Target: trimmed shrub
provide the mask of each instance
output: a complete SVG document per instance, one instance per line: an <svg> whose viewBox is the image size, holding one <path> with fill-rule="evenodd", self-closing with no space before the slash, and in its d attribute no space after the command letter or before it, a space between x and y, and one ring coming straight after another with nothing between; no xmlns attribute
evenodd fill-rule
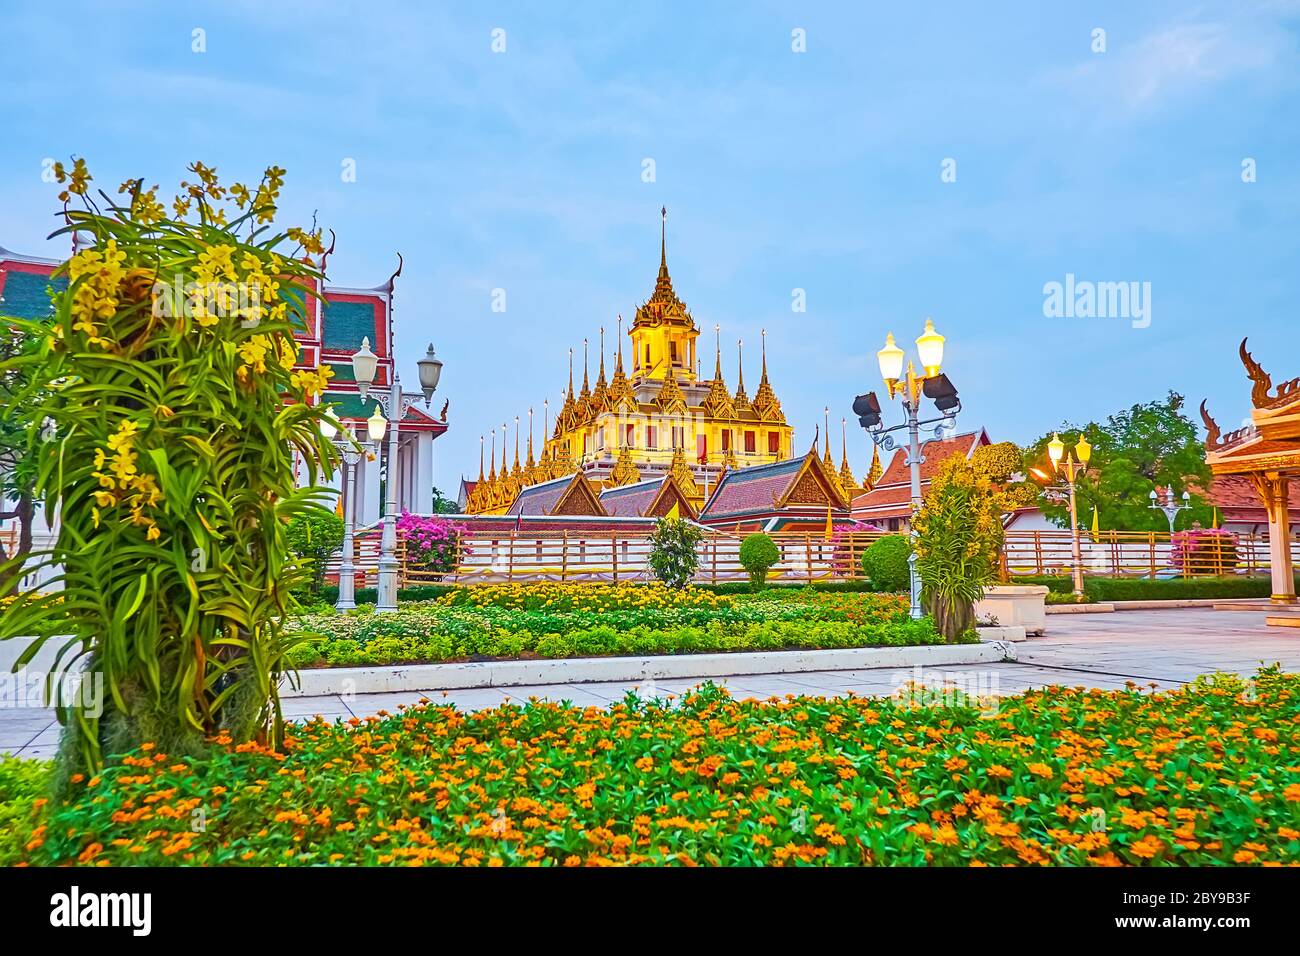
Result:
<svg viewBox="0 0 1300 956"><path fill-rule="evenodd" d="M775 543L768 535L761 533L754 533L745 538L739 550L739 560L748 573L751 585L756 588L763 588L766 584L767 574L780 558L780 553Z"/></svg>
<svg viewBox="0 0 1300 956"><path fill-rule="evenodd" d="M908 561L911 551L910 541L906 535L899 534L882 537L868 547L862 558L862 567L873 590L889 592L907 591L910 585L909 566Z"/></svg>
<svg viewBox="0 0 1300 956"><path fill-rule="evenodd" d="M663 518L658 521L650 538L651 548L649 558L651 569L657 580L672 588L684 588L692 581L698 569L699 557L696 548L703 536L703 530L698 526L682 519Z"/></svg>

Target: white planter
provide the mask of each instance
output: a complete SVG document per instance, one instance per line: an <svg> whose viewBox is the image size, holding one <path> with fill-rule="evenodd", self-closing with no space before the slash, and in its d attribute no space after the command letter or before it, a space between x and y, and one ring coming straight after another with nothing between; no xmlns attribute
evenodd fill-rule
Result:
<svg viewBox="0 0 1300 956"><path fill-rule="evenodd" d="M296 687L287 680L281 685L281 697L466 689L492 687L631 681L651 679L696 678L878 668L923 667L1015 661L1014 649L1001 640L977 644L665 655L641 657L609 657L347 667L306 668L300 671Z"/></svg>
<svg viewBox="0 0 1300 956"><path fill-rule="evenodd" d="M1040 585L999 585L987 589L983 599L975 604L976 621L991 620L1001 627L1022 627L1027 634L1040 635L1044 633L1046 625L1046 614L1045 599L1050 589Z"/></svg>

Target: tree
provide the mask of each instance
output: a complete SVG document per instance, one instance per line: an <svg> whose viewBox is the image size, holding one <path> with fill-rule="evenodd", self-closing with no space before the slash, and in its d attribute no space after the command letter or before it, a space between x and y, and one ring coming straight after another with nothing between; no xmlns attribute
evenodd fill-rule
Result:
<svg viewBox="0 0 1300 956"><path fill-rule="evenodd" d="M1101 529L1132 531L1169 531L1165 515L1149 508L1152 488L1171 486L1179 498L1184 490L1190 492L1192 510L1179 515L1180 526L1189 527L1194 520L1209 526L1214 513L1203 494L1212 481L1198 427L1184 412L1184 397L1171 390L1165 399L1137 405L1109 417L1104 424L1092 422L1080 427L1066 423L1026 448L1026 465L1051 473L1046 445L1058 431L1069 449L1075 445L1081 432L1093 447L1089 470L1076 482L1079 522L1090 523L1093 509L1097 510ZM1039 502L1045 515L1060 527L1069 527L1068 503L1059 496L1043 496Z"/></svg>
<svg viewBox="0 0 1300 956"><path fill-rule="evenodd" d="M310 575L308 593L315 598L323 586L326 566L330 558L340 547L344 534L344 521L334 513L320 509L313 509L297 515L290 521L286 529L286 539L290 549Z"/></svg>
<svg viewBox="0 0 1300 956"><path fill-rule="evenodd" d="M1004 534L1001 518L1006 503L999 489L964 457L955 456L944 463L934 478L913 523L916 533L917 571L922 583L922 601L945 639L952 642L974 626L974 604L996 577Z"/></svg>
<svg viewBox="0 0 1300 956"><path fill-rule="evenodd" d="M85 665L76 700L57 693L57 714L64 728L59 757L59 779L98 772L108 755L126 753L149 741L169 755L202 754L213 737L280 747L284 730L278 690L290 650L302 639L284 631L300 578L289 551L285 527L296 515L323 509L330 493L316 482L334 471L339 455L319 430L329 408L312 402L326 389L330 367L300 367L293 331L306 325L308 288L322 277L308 256L323 253L319 230L273 227L284 170L271 166L258 184L222 186L213 169L197 162L168 210L138 178L121 184L118 198L89 196L90 173L79 159L70 172L57 163L66 227L88 240L55 274L70 279L48 320L16 323L37 347L0 363L0 375L17 374L25 379L0 412L0 421L24 430L23 453L34 461L33 493L59 518L57 540L39 559L61 591L19 593L0 620L0 638L36 636L17 663L24 665L49 641L58 640L63 668ZM303 464L309 487L297 488L294 458Z"/></svg>
<svg viewBox="0 0 1300 956"><path fill-rule="evenodd" d="M445 497L441 491L435 487L432 491L432 514L456 514L460 512L460 508L456 500Z"/></svg>
<svg viewBox="0 0 1300 956"><path fill-rule="evenodd" d="M24 572L25 560L32 550L34 505L33 488L35 476L32 457L27 454L25 425L0 418L0 522L16 519L18 526L16 545L11 554L6 547L4 539L0 537L0 597L7 595L16 587ZM20 326L7 324L0 333L0 406L12 406L16 396L29 386L29 376L24 365L9 362L33 350L38 337L26 334Z"/></svg>
<svg viewBox="0 0 1300 956"><path fill-rule="evenodd" d="M771 537L762 533L748 535L742 542L739 551L739 561L748 573L752 587L759 589L765 587L768 573L780 558L780 552Z"/></svg>
<svg viewBox="0 0 1300 956"><path fill-rule="evenodd" d="M678 518L661 518L657 522L651 535L649 561L652 571L657 579L671 588L680 589L689 585L698 570L699 560L696 548L704 534L699 526Z"/></svg>

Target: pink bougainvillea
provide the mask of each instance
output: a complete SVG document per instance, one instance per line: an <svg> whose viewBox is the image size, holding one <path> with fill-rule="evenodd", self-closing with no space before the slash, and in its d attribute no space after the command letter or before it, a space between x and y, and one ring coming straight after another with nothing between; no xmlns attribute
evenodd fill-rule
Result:
<svg viewBox="0 0 1300 956"><path fill-rule="evenodd" d="M435 516L420 516L404 511L395 522L399 539L405 546L407 563L416 568L437 573L448 573L455 570L460 536L468 529L465 525Z"/></svg>
<svg viewBox="0 0 1300 956"><path fill-rule="evenodd" d="M1234 572L1239 562L1238 553L1238 538L1236 534L1219 529L1194 528L1189 530L1175 533L1172 538L1171 565L1186 575L1214 575Z"/></svg>

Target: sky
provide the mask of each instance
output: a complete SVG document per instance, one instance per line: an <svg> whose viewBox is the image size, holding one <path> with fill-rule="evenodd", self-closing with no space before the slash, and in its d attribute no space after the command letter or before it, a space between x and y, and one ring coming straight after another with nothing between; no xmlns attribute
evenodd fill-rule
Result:
<svg viewBox="0 0 1300 956"><path fill-rule="evenodd" d="M394 308L399 369L410 388L427 343L446 361L439 395L450 400L450 429L437 443L435 483L453 496L460 476L477 474L479 435L555 400L566 382L568 350L596 337L650 296L658 264L661 206L667 206L667 256L676 289L702 330L700 353L711 372L714 324L721 324L727 385L736 387L736 340L745 339L746 386L757 384L759 331L766 328L771 379L802 446L830 406L835 438L855 394L880 386L875 354L890 330L910 352L927 316L947 338L945 369L964 399L959 426L1024 444L1064 422L1086 422L1173 391L1208 404L1226 431L1249 414L1249 385L1236 354L1242 337L1278 381L1300 375L1300 229L1300 1L1217 3L585 3L276 3L0 3L0 61L5 64L4 122L0 125L0 246L22 253L65 256L66 240L47 241L59 204L42 164L83 155L101 187L140 175L168 196L193 159L216 166L225 180L252 180L270 163L287 168L281 221L324 224L338 235L329 281L349 288L381 285L404 255ZM1135 295L1101 310L1052 308L1050 284L1121 283ZM856 471L870 462L870 441L856 429L848 447Z"/></svg>

